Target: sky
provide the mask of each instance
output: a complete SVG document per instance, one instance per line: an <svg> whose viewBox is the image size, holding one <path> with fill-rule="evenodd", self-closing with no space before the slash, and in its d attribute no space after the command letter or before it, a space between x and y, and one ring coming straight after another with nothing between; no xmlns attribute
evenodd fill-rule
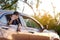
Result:
<svg viewBox="0 0 60 40"><path fill-rule="evenodd" d="M52 2L54 7L55 7L55 12L56 10L55 14L59 13L60 11L60 7L59 3L60 5L60 0L39 0L42 2L39 6L38 10L40 11L43 16L45 10L45 12L49 12L50 15L54 16L53 9L51 2ZM18 7L20 8L17 8L18 11L22 13L24 13L29 15L33 15L34 13L30 7L26 4L19 0L18 3ZM36 10L35 9L37 8L35 8L36 0L33 0L33 4L34 9L33 7L34 11L36 12ZM29 2L32 1L32 0L28 0ZM22 12L22 11L24 7L24 11Z"/></svg>
<svg viewBox="0 0 60 40"><path fill-rule="evenodd" d="M24 3L20 1L18 1L18 7L20 8L17 8L17 12L18 11L22 13L24 13L29 15L33 15L34 14L32 10L29 6ZM22 12L23 8L24 6L24 11Z"/></svg>

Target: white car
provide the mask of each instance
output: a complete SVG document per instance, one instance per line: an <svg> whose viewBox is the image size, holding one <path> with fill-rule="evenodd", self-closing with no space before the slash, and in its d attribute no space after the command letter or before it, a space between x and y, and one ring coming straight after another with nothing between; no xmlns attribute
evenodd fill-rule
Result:
<svg viewBox="0 0 60 40"><path fill-rule="evenodd" d="M20 34L22 33L22 34L26 34L25 36L28 34L28 35L31 35L32 38L32 35L35 35L36 36L37 35L37 37L35 37L36 38L40 36L41 37L41 36L49 37L49 40L59 40L59 35L56 33L55 32L51 32L51 31L45 30L46 31L40 32L40 30L42 30L44 28L43 25L40 23L35 19L33 17L30 16L22 13L20 13L19 17L20 20L22 25L21 27L21 31ZM7 19L6 19L6 15L8 15L8 14L13 14L14 11L10 11L10 10L0 10L0 34L2 38L2 36L6 37L6 31L10 30L9 31L16 32L17 29L17 25L9 25L9 26L7 26ZM42 38L42 39L47 40L45 38ZM41 38L37 40L40 40ZM3 29L4 31L2 31ZM1 35L2 33L3 35ZM33 39L34 40L34 38ZM23 33L22 32L23 32ZM9 35L9 34L8 34ZM30 37L30 36L29 37Z"/></svg>

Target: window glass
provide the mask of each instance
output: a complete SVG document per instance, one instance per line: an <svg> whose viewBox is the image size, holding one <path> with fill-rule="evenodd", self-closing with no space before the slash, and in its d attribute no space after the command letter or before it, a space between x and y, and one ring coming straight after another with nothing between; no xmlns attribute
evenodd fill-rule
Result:
<svg viewBox="0 0 60 40"><path fill-rule="evenodd" d="M0 22L4 24L7 24L7 21L5 16L3 16L0 18Z"/></svg>
<svg viewBox="0 0 60 40"><path fill-rule="evenodd" d="M40 26L37 22L30 18L26 17L27 18L23 17L27 26L28 27L39 28Z"/></svg>

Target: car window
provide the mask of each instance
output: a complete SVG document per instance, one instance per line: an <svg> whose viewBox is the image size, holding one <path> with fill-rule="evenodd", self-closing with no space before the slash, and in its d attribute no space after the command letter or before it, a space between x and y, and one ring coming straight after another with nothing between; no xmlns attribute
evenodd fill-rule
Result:
<svg viewBox="0 0 60 40"><path fill-rule="evenodd" d="M32 19L27 17L23 17L25 22L27 26L28 27L39 28L40 26L37 22Z"/></svg>
<svg viewBox="0 0 60 40"><path fill-rule="evenodd" d="M3 16L0 18L0 22L4 24L7 24L7 21L5 16Z"/></svg>

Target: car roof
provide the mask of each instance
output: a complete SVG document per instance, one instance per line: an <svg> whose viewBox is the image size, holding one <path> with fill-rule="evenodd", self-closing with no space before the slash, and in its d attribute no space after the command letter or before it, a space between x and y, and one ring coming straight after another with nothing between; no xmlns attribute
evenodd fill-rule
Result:
<svg viewBox="0 0 60 40"><path fill-rule="evenodd" d="M4 15L2 14L6 15L9 14L13 14L14 11L12 10L0 10L0 15ZM26 14L22 13L19 12L20 15L30 17L32 17Z"/></svg>
<svg viewBox="0 0 60 40"><path fill-rule="evenodd" d="M0 17L4 15L11 14L12 14L16 11L12 10L0 10ZM19 12L20 15L23 16L24 16L34 19L34 18L26 14L22 13Z"/></svg>

